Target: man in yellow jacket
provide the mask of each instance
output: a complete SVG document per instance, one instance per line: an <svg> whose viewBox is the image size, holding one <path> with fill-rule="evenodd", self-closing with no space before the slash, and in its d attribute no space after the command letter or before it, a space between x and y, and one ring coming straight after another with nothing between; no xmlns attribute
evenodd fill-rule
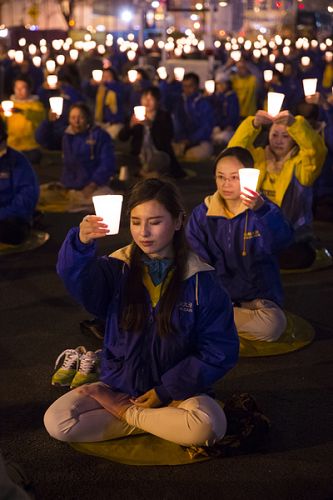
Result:
<svg viewBox="0 0 333 500"><path fill-rule="evenodd" d="M45 110L43 105L39 100L37 96L31 95L30 90L30 83L24 76L16 78L13 87L14 93L10 98L14 104L11 116L5 117L6 121L8 137L8 145L13 148L21 152L33 163L38 163L40 159L41 155L39 146L35 138L35 131L45 117Z"/></svg>
<svg viewBox="0 0 333 500"><path fill-rule="evenodd" d="M254 157L255 165L260 171L258 189L268 198L279 206L288 220L292 223L295 231L295 244L291 246L287 252L286 257L281 259L280 263L283 268L302 268L309 267L314 261L316 254L313 244L312 226L312 185L319 175L327 153L327 149L323 139L302 116L293 116L287 111L282 111L274 118L265 111L259 110L255 116L250 116L243 121L230 141L228 147L240 146L248 149ZM255 147L254 142L262 130L262 126L270 126L268 144L264 147Z"/></svg>

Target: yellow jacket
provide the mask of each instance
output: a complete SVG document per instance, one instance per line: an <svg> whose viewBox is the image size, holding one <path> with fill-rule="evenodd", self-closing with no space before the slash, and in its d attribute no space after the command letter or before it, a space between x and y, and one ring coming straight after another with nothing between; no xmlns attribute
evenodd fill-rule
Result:
<svg viewBox="0 0 333 500"><path fill-rule="evenodd" d="M257 83L255 75L250 74L245 77L241 77L236 74L231 78L233 89L237 95L239 101L240 111L240 117L247 117L256 113L257 107L256 95Z"/></svg>
<svg viewBox="0 0 333 500"><path fill-rule="evenodd" d="M39 148L39 146L35 139L35 131L45 117L46 113L43 105L38 99L20 100L12 99L14 103L14 108L21 110L21 112L15 112L9 117L5 118L7 126L8 138L8 145L13 148L20 151L30 150L32 149Z"/></svg>
<svg viewBox="0 0 333 500"><path fill-rule="evenodd" d="M309 224L312 219L311 203L312 199L312 191L311 187L319 175L327 153L327 149L323 139L302 116L296 116L295 121L291 126L287 127L288 132L298 146L293 155L288 156L283 165L281 172L276 181L275 203L281 207L285 215L293 224L295 229L303 225ZM241 146L249 150L254 158L255 165L260 171L258 183L258 189L260 189L265 177L267 169L267 159L264 147L254 147L254 142L262 129L253 127L254 116L250 116L241 123L227 147Z"/></svg>

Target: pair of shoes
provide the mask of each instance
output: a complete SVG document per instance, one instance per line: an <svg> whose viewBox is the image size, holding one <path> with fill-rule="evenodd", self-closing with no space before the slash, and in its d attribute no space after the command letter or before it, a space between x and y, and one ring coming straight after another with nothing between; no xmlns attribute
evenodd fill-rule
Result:
<svg viewBox="0 0 333 500"><path fill-rule="evenodd" d="M63 357L63 361L61 367L56 371L52 377L52 385L64 386L68 386L72 389L81 385L88 383L97 382L99 374L100 356L101 350L93 351L87 351L84 346L79 346L75 349L65 349L58 357L55 364L55 370Z"/></svg>

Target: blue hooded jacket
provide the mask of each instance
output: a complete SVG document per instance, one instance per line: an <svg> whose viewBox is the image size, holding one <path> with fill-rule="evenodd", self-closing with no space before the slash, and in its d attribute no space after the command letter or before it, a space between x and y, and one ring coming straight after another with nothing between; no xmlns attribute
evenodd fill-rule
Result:
<svg viewBox="0 0 333 500"><path fill-rule="evenodd" d="M7 151L0 159L0 220L4 220L13 217L18 217L23 219L28 222L31 222L33 213L37 203L39 195L39 186L37 178L28 160L19 152L7 146Z"/></svg>
<svg viewBox="0 0 333 500"><path fill-rule="evenodd" d="M213 109L208 99L203 96L199 93L196 93L190 96L181 96L175 103L172 114L174 122L175 134L175 140L178 141L186 139L190 141L190 146L194 146L203 141L210 141L211 136L214 124L214 118Z"/></svg>
<svg viewBox="0 0 333 500"><path fill-rule="evenodd" d="M62 138L63 169L60 181L67 188L81 190L91 182L95 182L99 186L106 185L116 169L113 143L109 135L99 127L95 126L82 133L73 133L71 126L67 126ZM60 140L59 129L57 124L58 120L54 122L44 120L38 128L36 134L37 141L44 147L49 148L49 146L56 145L58 150Z"/></svg>
<svg viewBox="0 0 333 500"><path fill-rule="evenodd" d="M219 284L211 267L204 263L195 255L191 255L188 264L188 271L180 297L172 314L172 321L178 333L162 337L158 335L155 318L159 305L153 309L148 291L145 298L149 305L149 313L143 333L123 331L120 326L124 289L128 275L130 246L116 252L109 257L96 257L96 243L82 244L78 238L79 228L73 228L69 232L61 248L58 259L57 270L71 295L91 313L106 320L106 326L100 379L114 390L125 392L135 397L154 388L163 404L175 400L182 400L201 393L209 393L211 385L224 376L236 363L238 358L239 342L233 319L233 311L229 296Z"/></svg>
<svg viewBox="0 0 333 500"><path fill-rule="evenodd" d="M233 302L237 303L259 299L268 299L282 307L283 295L278 264L276 254L282 249L292 243L293 232L291 227L284 217L279 207L267 200L261 208L255 211L247 209L244 204L244 210L231 218L226 217L224 209L223 199L218 192L206 198L204 202L194 209L187 224L186 231L189 242L193 250L208 263L214 266L222 284L229 293Z"/></svg>

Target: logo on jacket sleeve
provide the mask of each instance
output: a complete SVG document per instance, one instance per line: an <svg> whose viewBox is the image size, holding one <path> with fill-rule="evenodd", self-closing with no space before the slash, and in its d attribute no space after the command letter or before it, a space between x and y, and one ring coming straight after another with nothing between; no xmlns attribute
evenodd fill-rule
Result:
<svg viewBox="0 0 333 500"><path fill-rule="evenodd" d="M193 311L193 303L191 302L180 302L179 305L179 309L180 311L192 313Z"/></svg>

